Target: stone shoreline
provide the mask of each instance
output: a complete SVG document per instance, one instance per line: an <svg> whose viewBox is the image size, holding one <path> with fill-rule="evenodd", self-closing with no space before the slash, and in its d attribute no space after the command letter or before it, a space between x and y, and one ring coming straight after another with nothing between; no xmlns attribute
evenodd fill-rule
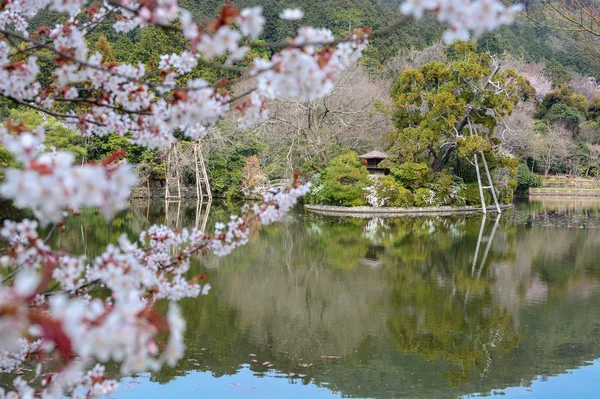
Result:
<svg viewBox="0 0 600 399"><path fill-rule="evenodd" d="M529 193L530 197L572 197L576 198L589 197L591 198L596 197L600 197L600 189L596 188L589 189L575 188L530 188Z"/></svg>
<svg viewBox="0 0 600 399"><path fill-rule="evenodd" d="M388 217L433 215L444 216L457 214L478 213L482 213L482 208L473 206L453 207L449 206L435 207L414 207L408 208L386 207L377 208L364 206L358 207L349 207L322 205L304 205L305 209L311 212L322 215L329 216L356 217L368 218L373 217ZM488 206L486 210L490 213L496 213L496 206ZM502 210L510 209L514 206L512 205L501 205Z"/></svg>

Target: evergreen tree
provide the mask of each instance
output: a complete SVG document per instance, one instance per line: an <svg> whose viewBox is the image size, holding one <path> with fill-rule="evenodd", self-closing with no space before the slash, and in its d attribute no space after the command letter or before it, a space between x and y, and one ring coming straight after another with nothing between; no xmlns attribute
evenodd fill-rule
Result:
<svg viewBox="0 0 600 399"><path fill-rule="evenodd" d="M469 151L461 151L461 155L484 150L490 147L488 142L500 118L510 114L522 98L530 97L534 92L525 79L512 70L500 71L488 54L477 53L475 45L468 43L459 43L448 49L450 59L449 63L430 62L417 69L405 69L392 87L391 94L394 101L392 111L395 130L388 138L390 155L389 167L404 161L429 163L434 171L440 171L448 161L453 151L462 146L467 147Z"/></svg>

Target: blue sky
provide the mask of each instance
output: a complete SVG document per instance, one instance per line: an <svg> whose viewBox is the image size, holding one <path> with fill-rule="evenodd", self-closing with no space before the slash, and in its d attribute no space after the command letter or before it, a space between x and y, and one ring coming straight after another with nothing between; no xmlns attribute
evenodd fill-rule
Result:
<svg viewBox="0 0 600 399"><path fill-rule="evenodd" d="M176 398L263 399L278 398L295 399L340 397L339 393L311 384L303 385L297 378L293 384L285 375L272 373L265 376L258 376L245 366L236 375L217 378L206 372L192 372L185 376L179 377L164 385L149 381L148 373L136 378L126 378L121 381L120 386L114 397L118 399L151 399ZM498 393L504 393L501 397L505 399L515 398L538 399L578 398L583 399L600 397L600 358L587 366L579 368L557 376L551 377L544 381L536 379L530 387L515 387L495 391L496 395L489 396L489 398L498 398ZM475 395L467 397L481 397Z"/></svg>

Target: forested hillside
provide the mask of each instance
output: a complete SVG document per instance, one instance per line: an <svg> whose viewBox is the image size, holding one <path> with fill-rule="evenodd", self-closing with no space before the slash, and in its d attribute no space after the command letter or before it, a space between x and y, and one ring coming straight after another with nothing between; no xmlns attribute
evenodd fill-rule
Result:
<svg viewBox="0 0 600 399"><path fill-rule="evenodd" d="M338 37L347 34L354 28L369 27L376 31L389 25L401 17L398 11L401 0L305 0L300 3L292 0L263 0L259 2L263 7L267 23L261 39L268 42L278 42L291 35L297 24L290 24L276 16L285 8L299 6L305 13L302 24L327 27ZM485 35L479 39L479 49L496 54L507 52L527 62L556 61L567 68L584 75L600 77L600 64L596 62L594 55L573 46L574 38L533 22L525 16L530 14L535 16L538 0L526 1L527 14L522 15L513 26L503 27ZM381 70L381 66L401 49L413 48L420 49L439 41L444 27L436 23L433 16L428 15L417 22L408 20L391 34L375 39L362 61L371 71ZM160 54L170 46L177 47L177 41L163 32L144 32L153 28L137 30L127 35L117 35L109 28L100 28L90 36L89 42L95 42L100 35L106 35L114 49L117 60L125 62L135 58L136 54L145 54L147 59L151 59L152 54ZM183 0L182 5L188 9L196 20L205 20L216 17L223 0ZM34 26L52 26L66 17L55 12L45 11L36 16ZM240 7L256 5L256 0L232 0L233 4Z"/></svg>
<svg viewBox="0 0 600 399"><path fill-rule="evenodd" d="M268 22L263 39L270 41L279 41L292 33L293 27L276 17L283 8L299 6L306 13L303 22L311 26L322 26L330 28L337 35L347 34L350 28L369 26L375 30L387 26L400 16L397 9L403 0L305 0L301 2L290 0L264 0L259 2L263 7ZM506 51L528 62L537 62L553 60L574 71L586 75L600 77L600 65L589 52L581 51L572 45L573 38L551 29L534 23L523 14L514 25L500 28L479 39L480 50L500 54ZM393 34L375 41L364 62L382 62L394 56L400 48L421 48L439 41L443 28L434 22L432 16L427 16L423 21L405 23ZM214 17L222 0L186 0L184 3L198 19ZM528 15L538 16L538 0L523 1ZM233 3L242 7L256 4L255 0L234 0Z"/></svg>

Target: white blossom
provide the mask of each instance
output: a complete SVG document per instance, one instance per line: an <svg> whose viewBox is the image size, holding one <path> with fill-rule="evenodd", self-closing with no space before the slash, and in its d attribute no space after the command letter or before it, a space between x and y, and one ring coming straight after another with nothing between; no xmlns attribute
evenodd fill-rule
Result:
<svg viewBox="0 0 600 399"><path fill-rule="evenodd" d="M403 14L412 16L418 19L422 17L425 12L436 12L439 21L451 25L443 34L443 40L450 44L458 40L469 40L471 33L477 37L502 25L513 23L514 17L523 9L520 4L505 6L500 0L405 0L401 5L400 10Z"/></svg>
<svg viewBox="0 0 600 399"><path fill-rule="evenodd" d="M241 33L249 37L255 39L259 37L263 30L264 25L266 21L262 15L263 7L261 6L255 6L257 7L246 8L241 11L238 17L238 23L240 27Z"/></svg>
<svg viewBox="0 0 600 399"><path fill-rule="evenodd" d="M279 17L284 20L288 20L293 21L302 19L304 15L303 11L297 8L293 9L285 9L280 13Z"/></svg>

